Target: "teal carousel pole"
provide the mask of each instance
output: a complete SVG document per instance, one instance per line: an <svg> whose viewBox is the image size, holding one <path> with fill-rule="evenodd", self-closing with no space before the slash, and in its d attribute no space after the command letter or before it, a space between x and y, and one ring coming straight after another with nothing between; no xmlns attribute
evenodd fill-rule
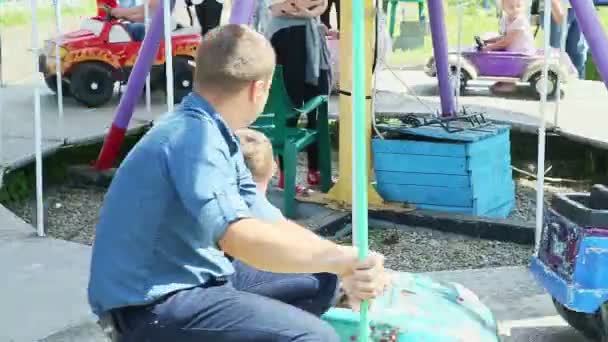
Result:
<svg viewBox="0 0 608 342"><path fill-rule="evenodd" d="M367 164L366 144L368 140L366 136L365 117L365 49L364 42L366 41L365 32L364 9L364 0L353 0L352 7L352 39L353 73L352 106L353 110L352 129L353 190L352 209L352 228L355 233L356 243L359 250L359 259L365 259L368 254L368 223ZM367 341L369 336L368 302L364 301L361 306L360 315L360 326L359 341Z"/></svg>

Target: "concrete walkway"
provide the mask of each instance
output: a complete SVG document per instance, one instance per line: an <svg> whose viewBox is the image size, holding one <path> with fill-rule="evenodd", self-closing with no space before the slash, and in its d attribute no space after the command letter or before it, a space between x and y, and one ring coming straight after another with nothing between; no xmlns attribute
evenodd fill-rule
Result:
<svg viewBox="0 0 608 342"><path fill-rule="evenodd" d="M0 282L0 341L21 342L39 341L58 342L74 341L83 342L104 340L94 323L86 301L86 287L90 254L89 247L50 238L36 238L32 228L4 208L0 207L0 272L6 281ZM560 341L577 342L583 340L557 317L548 297L536 286L525 268L503 268L474 271L445 272L434 274L439 278L460 282L474 291L493 309L497 317L502 323L507 341ZM56 99L40 84L42 95L44 148L48 151L65 143L73 143L103 135L110 125L118 97L108 106L94 110L86 109L74 103L72 99L66 99L63 129L59 125L56 109ZM0 167L6 168L32 158L34 152L33 131L33 109L32 88L28 86L13 86L0 89L2 100L2 130ZM146 111L142 102L136 112L130 128L146 124L166 110L163 93L157 93L153 99L154 105L151 112ZM415 111L412 97L397 97L393 89L392 93L384 92L385 100L379 99L377 110L388 112L395 108L401 111ZM422 99L430 103L438 101L429 95ZM336 112L335 99L331 105L330 111ZM383 73L382 77L391 77Z"/></svg>

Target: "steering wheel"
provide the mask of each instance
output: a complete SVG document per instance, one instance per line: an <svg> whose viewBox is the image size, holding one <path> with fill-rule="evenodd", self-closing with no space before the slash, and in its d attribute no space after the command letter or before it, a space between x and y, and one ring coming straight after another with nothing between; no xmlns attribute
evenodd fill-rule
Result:
<svg viewBox="0 0 608 342"><path fill-rule="evenodd" d="M474 38L477 46L477 50L481 51L483 47L487 46L486 45L486 44L479 36L475 36Z"/></svg>
<svg viewBox="0 0 608 342"><path fill-rule="evenodd" d="M99 5L99 8L105 11L106 12L106 16L104 20L104 21L109 22L113 20L118 19L116 17L111 14L112 10L112 8L106 4L103 4L103 3Z"/></svg>

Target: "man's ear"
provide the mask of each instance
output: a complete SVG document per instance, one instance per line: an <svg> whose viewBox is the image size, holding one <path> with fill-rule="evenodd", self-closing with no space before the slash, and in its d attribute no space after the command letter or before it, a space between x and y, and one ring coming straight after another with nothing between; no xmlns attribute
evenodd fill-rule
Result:
<svg viewBox="0 0 608 342"><path fill-rule="evenodd" d="M250 88L250 100L257 103L262 96L268 91L268 82L262 80L252 81Z"/></svg>

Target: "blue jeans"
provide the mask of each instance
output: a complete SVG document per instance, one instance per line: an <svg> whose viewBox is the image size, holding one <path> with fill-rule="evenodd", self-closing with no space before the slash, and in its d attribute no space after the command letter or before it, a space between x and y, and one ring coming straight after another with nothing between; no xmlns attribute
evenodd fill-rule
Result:
<svg viewBox="0 0 608 342"><path fill-rule="evenodd" d="M565 52L567 53L578 72L580 79L585 79L587 55L589 48L587 43L580 28L573 9L569 7L568 11L566 28L567 30L566 37ZM552 20L551 19L550 41L550 45L555 48L560 48L561 32L562 27ZM540 14L541 24L543 21L543 11Z"/></svg>
<svg viewBox="0 0 608 342"><path fill-rule="evenodd" d="M142 41L145 37L146 30L145 25L144 23L134 22L136 23L126 23L125 26L126 29L129 33L134 41Z"/></svg>
<svg viewBox="0 0 608 342"><path fill-rule="evenodd" d="M235 273L225 284L208 287L201 287L180 291L157 303L143 307L135 307L119 310L120 328L123 332L123 342L199 342L203 341L224 342L246 342L250 341L269 342L295 341L300 342L339 342L339 337L331 326L318 317L326 311L334 304L337 292L338 280L334 274L278 274L259 271L243 263L234 261Z"/></svg>

